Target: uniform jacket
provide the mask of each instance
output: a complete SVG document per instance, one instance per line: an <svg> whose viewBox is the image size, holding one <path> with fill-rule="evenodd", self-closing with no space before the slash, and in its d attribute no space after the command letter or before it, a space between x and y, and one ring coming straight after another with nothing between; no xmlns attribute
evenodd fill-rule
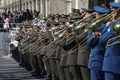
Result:
<svg viewBox="0 0 120 80"><path fill-rule="evenodd" d="M61 47L61 51L60 62L60 66L64 67L67 66L67 51L62 48L65 44L66 43L66 39L63 39L63 40L55 44L60 47Z"/></svg>
<svg viewBox="0 0 120 80"><path fill-rule="evenodd" d="M76 51L71 54L69 54L70 49L72 49L75 45L76 47L77 42L76 44L76 38L74 37L71 39L66 40L66 44L65 48L67 51L68 56L67 57L67 65L70 66L77 65L77 51ZM69 41L72 41L70 44ZM68 43L69 43L69 44L68 45Z"/></svg>
<svg viewBox="0 0 120 80"><path fill-rule="evenodd" d="M90 51L88 46L86 45L88 44L82 45L83 44L87 42L86 39L83 43L79 44L78 49L77 63L77 65L83 66L87 66L88 64L89 55ZM85 33L85 34L81 36L78 38L79 42L80 42L86 38L87 37L87 33Z"/></svg>
<svg viewBox="0 0 120 80"><path fill-rule="evenodd" d="M120 74L120 43L113 45L107 48L105 54L103 64L103 71L112 72L113 73ZM120 38L119 37L119 39L120 39Z"/></svg>
<svg viewBox="0 0 120 80"><path fill-rule="evenodd" d="M87 66L88 64L89 55L90 51L88 46L86 45L82 47L80 45L78 49L77 64L79 65L82 66Z"/></svg>
<svg viewBox="0 0 120 80"><path fill-rule="evenodd" d="M106 31L104 32L101 32L101 34L99 38L95 38L91 36L92 37L88 39L88 45L91 49L89 59L88 67L89 69L102 70L103 60L104 59L105 47L107 40L114 36L114 34L110 32ZM102 30L104 31L104 29Z"/></svg>
<svg viewBox="0 0 120 80"><path fill-rule="evenodd" d="M76 45L76 41L75 41L76 39L72 43L71 40L73 40L74 38L71 39L68 39L66 38L66 39L64 39L64 40L58 43L57 43L58 46L61 46L63 48L61 50L60 66L76 65L77 64L77 53L73 53L73 54L68 54L69 50L72 49ZM69 42L70 42L70 43ZM68 43L69 43L69 44Z"/></svg>

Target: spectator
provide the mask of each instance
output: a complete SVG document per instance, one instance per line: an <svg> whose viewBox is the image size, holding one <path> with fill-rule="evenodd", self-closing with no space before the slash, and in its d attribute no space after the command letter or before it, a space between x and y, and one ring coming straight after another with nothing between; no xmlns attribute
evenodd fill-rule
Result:
<svg viewBox="0 0 120 80"><path fill-rule="evenodd" d="M34 19L37 18L39 13L35 10L34 9L33 17Z"/></svg>

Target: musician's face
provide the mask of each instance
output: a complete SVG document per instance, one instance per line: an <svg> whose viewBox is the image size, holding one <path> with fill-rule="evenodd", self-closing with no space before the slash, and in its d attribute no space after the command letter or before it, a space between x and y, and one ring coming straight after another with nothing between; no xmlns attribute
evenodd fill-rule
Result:
<svg viewBox="0 0 120 80"><path fill-rule="evenodd" d="M113 19L115 19L117 15L117 12L115 10L114 13L112 15Z"/></svg>
<svg viewBox="0 0 120 80"><path fill-rule="evenodd" d="M61 29L65 27L64 26L66 25L62 24L60 26Z"/></svg>
<svg viewBox="0 0 120 80"><path fill-rule="evenodd" d="M100 14L98 13L96 13L96 18L99 18L100 16Z"/></svg>
<svg viewBox="0 0 120 80"><path fill-rule="evenodd" d="M73 35L72 32L67 32L66 35L67 37L71 37Z"/></svg>
<svg viewBox="0 0 120 80"><path fill-rule="evenodd" d="M40 41L40 43L45 43L45 39L43 37Z"/></svg>
<svg viewBox="0 0 120 80"><path fill-rule="evenodd" d="M87 18L86 20L87 23L89 21L93 18L89 16L91 16L91 14L90 13L86 13L84 17L85 18ZM86 17L90 17L88 18Z"/></svg>

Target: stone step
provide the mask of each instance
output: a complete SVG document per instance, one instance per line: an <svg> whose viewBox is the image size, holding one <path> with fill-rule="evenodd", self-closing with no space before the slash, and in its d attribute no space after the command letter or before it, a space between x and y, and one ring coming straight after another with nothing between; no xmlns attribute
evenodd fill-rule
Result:
<svg viewBox="0 0 120 80"><path fill-rule="evenodd" d="M13 59L11 58L11 54L7 55L7 49L6 51L7 47L7 46L5 42L4 41L6 37L7 39L8 34L4 32L0 32L0 80L45 80L43 77L42 79L37 76L34 75L36 74L34 74L30 71L27 70L23 67L18 65L20 64L18 63Z"/></svg>
<svg viewBox="0 0 120 80"><path fill-rule="evenodd" d="M17 62L10 58L4 58L0 57L0 80L46 80L44 79L40 79L32 75L32 73L24 68L25 67L19 66L19 64Z"/></svg>

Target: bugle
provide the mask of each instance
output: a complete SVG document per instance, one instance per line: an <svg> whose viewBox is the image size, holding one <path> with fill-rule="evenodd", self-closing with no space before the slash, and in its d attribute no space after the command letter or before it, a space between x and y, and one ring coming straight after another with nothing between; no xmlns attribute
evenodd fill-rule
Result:
<svg viewBox="0 0 120 80"><path fill-rule="evenodd" d="M53 41L49 44L42 49L45 49L49 48L53 46L54 46L54 44L60 40L64 35L66 33L66 29L63 29L63 30L57 32L54 34L59 36L57 36L57 40L55 41Z"/></svg>
<svg viewBox="0 0 120 80"><path fill-rule="evenodd" d="M120 43L120 19L116 19L118 20L113 21L113 28L112 26L113 30L113 33L114 31L117 35L117 36L112 38L107 41L106 48L107 48L113 45Z"/></svg>
<svg viewBox="0 0 120 80"><path fill-rule="evenodd" d="M85 22L87 19L92 18L96 15L95 14L94 12L93 14L90 15L92 16L87 17L75 22L76 23L78 24L82 22Z"/></svg>

